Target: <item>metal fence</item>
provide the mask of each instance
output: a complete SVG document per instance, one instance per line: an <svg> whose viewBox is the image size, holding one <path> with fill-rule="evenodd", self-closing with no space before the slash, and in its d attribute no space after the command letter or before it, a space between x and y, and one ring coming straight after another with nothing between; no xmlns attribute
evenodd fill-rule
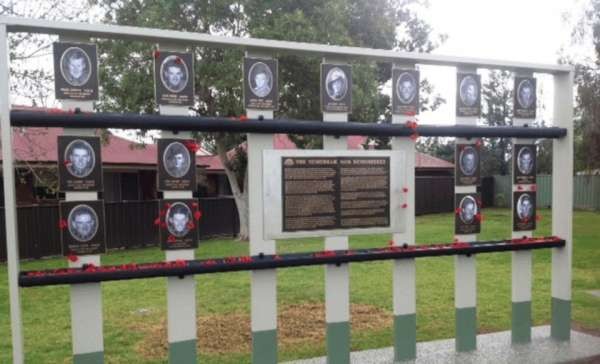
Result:
<svg viewBox="0 0 600 364"><path fill-rule="evenodd" d="M573 207L577 209L593 210L600 211L600 176L583 175L581 176L574 176L573 190ZM494 201L494 205L498 207L510 207L511 201L511 191L512 185L511 176L505 175L496 175L494 178L495 184ZM551 175L537 175L537 205L540 207L551 207L552 203L552 180Z"/></svg>
<svg viewBox="0 0 600 364"><path fill-rule="evenodd" d="M158 245L158 228L154 225L154 221L158 215L158 202L154 200L145 201L105 202L106 239L108 249L127 249L152 246ZM60 240L59 219L59 210L57 205L32 205L17 207L20 258L25 259L34 259L62 254ZM239 221L234 199L227 197L203 198L199 200L203 216L199 223L200 239L218 236L235 236L239 231ZM0 208L0 240L5 242L4 209ZM2 243L0 247L0 261L6 260L6 244Z"/></svg>

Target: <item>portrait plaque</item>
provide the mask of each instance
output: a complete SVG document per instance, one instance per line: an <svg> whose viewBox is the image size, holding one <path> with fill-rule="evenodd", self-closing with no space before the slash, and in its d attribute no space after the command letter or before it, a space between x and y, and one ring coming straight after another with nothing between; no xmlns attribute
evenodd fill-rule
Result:
<svg viewBox="0 0 600 364"><path fill-rule="evenodd" d="M479 185L480 181L480 157L479 148L474 144L457 144L455 151L455 185L462 186Z"/></svg>
<svg viewBox="0 0 600 364"><path fill-rule="evenodd" d="M198 203L196 199L183 199L179 200L173 199L168 199L159 201L160 221L160 227L159 232L162 251L163 250L194 249L198 247L198 223L194 216L197 211Z"/></svg>
<svg viewBox="0 0 600 364"><path fill-rule="evenodd" d="M163 51L155 51L154 69L155 97L158 105L167 105L190 106L194 104L194 88L193 57L191 53L187 53Z"/></svg>
<svg viewBox="0 0 600 364"><path fill-rule="evenodd" d="M69 191L102 191L103 187L102 182L102 165L100 143L100 137L94 137L64 136L58 136L58 161L59 183L59 190L64 192Z"/></svg>
<svg viewBox="0 0 600 364"><path fill-rule="evenodd" d="M277 60L271 59L261 59L244 57L244 100L246 109L254 109L277 110L278 106L278 64Z"/></svg>
<svg viewBox="0 0 600 364"><path fill-rule="evenodd" d="M481 106L480 108L481 94L481 88L480 75L468 73L458 73L457 77L456 116L463 117L476 117L480 116Z"/></svg>
<svg viewBox="0 0 600 364"><path fill-rule="evenodd" d="M321 106L323 112L339 112L350 113L352 108L351 103L352 86L351 65L321 64Z"/></svg>
<svg viewBox="0 0 600 364"><path fill-rule="evenodd" d="M194 144L195 140L173 139L158 139L158 175L158 191L179 190L196 190L196 166L195 153L191 151L188 145Z"/></svg>
<svg viewBox="0 0 600 364"><path fill-rule="evenodd" d="M464 194L455 194L455 234L459 235L466 234L476 234L480 232L481 223L480 200L481 202L480 195L476 193L468 193Z"/></svg>
<svg viewBox="0 0 600 364"><path fill-rule="evenodd" d="M420 76L419 71L412 69L401 69L393 68L392 71L393 86L392 91L392 110L393 114L408 115L415 115L419 113L419 94Z"/></svg>
<svg viewBox="0 0 600 364"><path fill-rule="evenodd" d="M104 207L102 199L92 201L61 201L59 205L61 224L61 240L63 255L88 255L106 253L105 228Z"/></svg>
<svg viewBox="0 0 600 364"><path fill-rule="evenodd" d="M513 231L530 231L536 229L536 192L513 192Z"/></svg>
<svg viewBox="0 0 600 364"><path fill-rule="evenodd" d="M513 168L514 184L536 184L536 144L515 144L513 150Z"/></svg>
<svg viewBox="0 0 600 364"><path fill-rule="evenodd" d="M97 50L96 44L56 42L53 45L55 89L55 95L56 99L63 100L69 99L74 100L98 100L98 94Z"/></svg>
<svg viewBox="0 0 600 364"><path fill-rule="evenodd" d="M323 230L349 228L386 227L390 225L390 157L282 157L282 175L283 231L287 232L313 230Z"/></svg>
<svg viewBox="0 0 600 364"><path fill-rule="evenodd" d="M535 119L536 115L536 108L537 104L536 99L536 79L532 77L515 77L514 96L514 117Z"/></svg>

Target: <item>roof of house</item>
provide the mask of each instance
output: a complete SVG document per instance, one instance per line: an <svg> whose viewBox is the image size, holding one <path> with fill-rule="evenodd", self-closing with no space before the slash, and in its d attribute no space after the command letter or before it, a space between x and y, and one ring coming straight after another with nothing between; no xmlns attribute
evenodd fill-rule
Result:
<svg viewBox="0 0 600 364"><path fill-rule="evenodd" d="M415 166L419 169L454 169L454 164L442 159L420 152L416 152ZM223 166L218 156L212 155L214 156L201 156L197 157L198 163L200 165L204 165L208 171L223 171ZM292 140L285 134L274 134L274 149L296 149L296 146ZM363 149L367 138L363 136L348 136L348 149ZM231 157L236 151L231 149L228 153L228 157ZM242 148L246 149L246 143L242 144Z"/></svg>
<svg viewBox="0 0 600 364"><path fill-rule="evenodd" d="M32 162L57 162L58 155L57 144L57 137L64 134L63 128L13 128L13 149L17 160ZM112 164L155 165L157 164L157 156L156 145L152 144L141 145L111 134L108 137L107 144L103 144L101 150L103 163Z"/></svg>
<svg viewBox="0 0 600 364"><path fill-rule="evenodd" d="M63 128L13 128L13 147L16 160L32 162L57 162L57 137L64 134ZM157 148L155 144L139 144L113 134L109 134L107 144L102 145L102 162L108 164L135 165L157 165ZM415 164L418 169L450 169L455 167L452 163L417 151ZM223 166L218 156L209 154L204 150L200 150L196 157L197 165L205 167L207 171L223 171ZM296 149L295 143L285 134L274 134L274 149ZM363 149L367 138L363 136L348 136L348 149ZM15 109L26 109L45 110L42 108L37 108L16 106ZM236 150L232 150L227 154L231 157ZM241 148L247 147L244 142Z"/></svg>

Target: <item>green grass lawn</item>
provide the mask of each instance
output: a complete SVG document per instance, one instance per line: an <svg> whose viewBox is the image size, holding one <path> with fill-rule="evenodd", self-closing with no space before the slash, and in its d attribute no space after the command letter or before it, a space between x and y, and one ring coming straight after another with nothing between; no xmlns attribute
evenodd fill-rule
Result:
<svg viewBox="0 0 600 364"><path fill-rule="evenodd" d="M148 279L103 283L105 354L107 363L164 363L166 358L149 358L139 353L144 344L145 334L140 328L159 325L166 318L166 279ZM71 362L71 336L68 286L21 289L26 357L27 363L58 363ZM449 338L454 334L453 292L454 288L454 265L452 256L417 259L417 337L419 341ZM577 211L574 220L573 294L573 319L579 327L600 331L600 300L585 292L600 287L600 213ZM478 290L478 323L481 333L510 329L511 285L510 253L481 254L477 258ZM246 314L250 311L250 280L248 271L197 276L197 311L200 316ZM392 262L372 262L351 264L351 302L366 305L392 314ZM278 301L280 309L296 304L324 302L324 270L321 266L278 270ZM534 325L548 324L550 319L551 254L549 250L534 251L533 314ZM417 217L417 241L423 243L451 241L453 233L453 214L437 214ZM6 264L0 266L0 363L10 362L10 331ZM502 209L487 209L480 240L506 238L510 236L510 211ZM352 332L352 350L392 346L392 330L390 326ZM229 240L202 241L196 253L199 258L248 254L247 244ZM103 264L160 261L165 256L158 248L129 251L114 251L102 257ZM279 360L325 355L324 341L310 345L287 346L280 349ZM200 349L201 363L249 363L250 353L232 348L228 354L207 354ZM278 253L323 249L323 240L298 239L278 242ZM351 237L351 248L385 246L390 238L386 234ZM21 263L22 270L51 268L65 266L64 258ZM550 235L550 210L542 210L537 235Z"/></svg>

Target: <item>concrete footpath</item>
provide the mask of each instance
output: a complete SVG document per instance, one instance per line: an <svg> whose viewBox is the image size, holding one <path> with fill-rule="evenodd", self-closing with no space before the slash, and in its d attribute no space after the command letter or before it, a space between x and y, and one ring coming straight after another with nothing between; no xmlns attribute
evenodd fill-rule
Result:
<svg viewBox="0 0 600 364"><path fill-rule="evenodd" d="M425 342L417 344L417 359L409 363L532 363L536 364L547 363L563 363L583 360L584 363L600 362L600 337L594 336L576 331L571 331L571 342L558 342L550 339L550 326L541 326L532 328L532 340L531 344L512 346L510 331L479 335L477 340L478 350L467 353L456 354L454 339ZM376 364L393 363L393 348L376 349L351 353L351 363L362 364ZM285 364L326 364L326 357L320 357L311 359L288 362ZM596 358L587 362L583 359Z"/></svg>

